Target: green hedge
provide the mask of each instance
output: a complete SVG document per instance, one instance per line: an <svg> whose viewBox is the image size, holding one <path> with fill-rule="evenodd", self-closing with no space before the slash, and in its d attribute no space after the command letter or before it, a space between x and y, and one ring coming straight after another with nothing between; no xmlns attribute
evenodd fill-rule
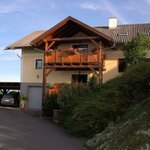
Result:
<svg viewBox="0 0 150 150"><path fill-rule="evenodd" d="M130 107L138 103L140 103L141 99L144 99L149 96L150 84L150 62L146 62L129 69L121 76L110 81L106 83L101 87L99 86L95 86L95 90L91 90L87 88L83 87L73 91L70 97L64 98L63 96L63 117L61 122L64 127L72 133L79 136L83 136L88 137L94 135L94 134L102 131L110 122L118 120ZM66 96L70 91L71 90L66 90Z"/></svg>

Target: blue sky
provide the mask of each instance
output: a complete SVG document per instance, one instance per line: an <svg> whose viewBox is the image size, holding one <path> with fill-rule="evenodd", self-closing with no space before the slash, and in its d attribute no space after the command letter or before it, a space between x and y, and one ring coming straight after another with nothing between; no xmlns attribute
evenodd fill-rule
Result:
<svg viewBox="0 0 150 150"><path fill-rule="evenodd" d="M17 57L15 53L20 54L20 51L4 51L3 49L8 45L12 43L26 35L36 30L46 29L50 28L68 16L72 16L89 25L94 26L108 25L108 17L117 17L119 21L119 24L147 23L150 23L150 0L0 0L0 82L5 81L20 81L20 70L21 62L19 58Z"/></svg>

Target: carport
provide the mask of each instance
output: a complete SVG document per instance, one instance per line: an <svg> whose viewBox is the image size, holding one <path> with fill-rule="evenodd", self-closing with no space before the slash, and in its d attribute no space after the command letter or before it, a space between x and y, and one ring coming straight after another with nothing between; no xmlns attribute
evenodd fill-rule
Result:
<svg viewBox="0 0 150 150"><path fill-rule="evenodd" d="M0 91L3 95L7 93L8 92L10 91L8 90L18 90L19 92L20 88L20 82L0 82Z"/></svg>

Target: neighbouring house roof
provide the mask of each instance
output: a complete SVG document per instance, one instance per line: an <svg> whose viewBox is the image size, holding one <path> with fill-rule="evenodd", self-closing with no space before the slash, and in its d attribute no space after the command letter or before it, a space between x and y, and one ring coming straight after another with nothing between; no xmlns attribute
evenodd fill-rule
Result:
<svg viewBox="0 0 150 150"><path fill-rule="evenodd" d="M17 49L25 47L32 47L31 42L35 39L41 35L46 31L48 30L39 30L41 31L37 31L33 32L30 34L17 41L14 43L13 43L5 48L6 49Z"/></svg>
<svg viewBox="0 0 150 150"><path fill-rule="evenodd" d="M62 27L61 32L59 31L60 32L62 36L62 31L66 29L66 30L70 31L69 28L74 24L67 24L68 22L69 21L82 27L80 29L84 28L84 29L102 37L103 38L109 40L107 41L112 41L112 40L116 43L124 43L130 41L139 34L144 34L150 36L150 23L144 24L136 24L122 25L118 25L117 28L113 29L109 29L108 26L105 26L91 27L69 16L65 19L50 29L48 30L42 30L33 32L30 34L12 44L6 47L6 49L16 49L25 47L29 47L34 46L31 44L35 44L43 40L46 36L53 35L58 35L58 33L56 31ZM75 30L75 25L74 27L73 25L73 30ZM78 29L79 31L79 28L76 29L76 30ZM70 34L69 36L71 36Z"/></svg>
<svg viewBox="0 0 150 150"><path fill-rule="evenodd" d="M150 23L146 23L148 24L136 24L122 25L118 25L116 29L110 29L107 27L106 26L104 27L98 26L100 27L93 27L100 32L101 32L106 35L109 36L114 39L115 43L124 43L130 41L138 35L140 34L144 34L150 36Z"/></svg>

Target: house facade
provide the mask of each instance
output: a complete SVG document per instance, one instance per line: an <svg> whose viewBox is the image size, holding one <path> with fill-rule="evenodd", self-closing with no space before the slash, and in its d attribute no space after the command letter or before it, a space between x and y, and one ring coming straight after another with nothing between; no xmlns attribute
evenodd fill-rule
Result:
<svg viewBox="0 0 150 150"><path fill-rule="evenodd" d="M150 36L150 24L119 25L117 25L117 18L109 18L109 25L104 27L91 27L83 23L76 19L71 17L68 17L62 21L49 30L36 31L30 34L16 42L8 46L6 49L22 49L21 72L21 93L28 95L28 108L35 109L42 109L42 99L44 100L48 89L55 84L83 82L87 82L94 72L98 77L99 83L103 83L119 75L124 71L126 67L126 63L121 48L123 44L131 40L139 34L145 34Z"/></svg>

